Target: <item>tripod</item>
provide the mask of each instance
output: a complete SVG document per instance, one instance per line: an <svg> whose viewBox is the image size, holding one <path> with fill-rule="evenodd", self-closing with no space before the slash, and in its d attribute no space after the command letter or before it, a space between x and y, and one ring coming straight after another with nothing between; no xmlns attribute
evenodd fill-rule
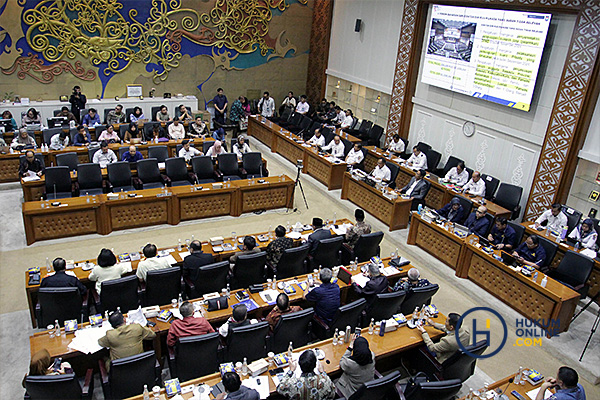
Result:
<svg viewBox="0 0 600 400"><path fill-rule="evenodd" d="M302 167L301 165L297 165L297 174L292 192L292 199L294 198L296 187L299 186L305 205L307 209L309 208L305 195L300 178L301 171ZM293 210L296 211L296 209Z"/></svg>
<svg viewBox="0 0 600 400"><path fill-rule="evenodd" d="M593 322L590 334L579 359L580 363L583 358L585 353L586 352L590 342L600 323L600 309L599 309L596 316L595 321ZM571 323L578 317L594 302L600 297L600 291L572 318Z"/></svg>

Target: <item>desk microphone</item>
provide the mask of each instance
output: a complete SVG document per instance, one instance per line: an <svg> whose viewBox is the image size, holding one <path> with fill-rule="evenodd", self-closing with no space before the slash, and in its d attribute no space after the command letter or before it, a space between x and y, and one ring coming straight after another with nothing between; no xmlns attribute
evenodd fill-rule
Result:
<svg viewBox="0 0 600 400"><path fill-rule="evenodd" d="M54 192L54 198L56 201L57 197L56 184L56 183L53 184Z"/></svg>
<svg viewBox="0 0 600 400"><path fill-rule="evenodd" d="M507 400L509 399L507 395L503 393L505 393L509 385L514 382L514 378L510 378L507 383L503 390L499 392L500 396L497 398L500 400Z"/></svg>

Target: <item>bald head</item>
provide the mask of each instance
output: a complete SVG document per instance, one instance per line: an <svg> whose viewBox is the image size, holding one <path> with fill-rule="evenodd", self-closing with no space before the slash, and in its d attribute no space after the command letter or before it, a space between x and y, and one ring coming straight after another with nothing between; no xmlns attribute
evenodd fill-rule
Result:
<svg viewBox="0 0 600 400"><path fill-rule="evenodd" d="M481 176L480 172L478 171L474 171L472 175L472 178L474 182L480 181L479 180Z"/></svg>
<svg viewBox="0 0 600 400"><path fill-rule="evenodd" d="M482 205L483 206L479 206L476 211L476 216L478 219L483 217L485 216L487 212L487 208L486 207Z"/></svg>

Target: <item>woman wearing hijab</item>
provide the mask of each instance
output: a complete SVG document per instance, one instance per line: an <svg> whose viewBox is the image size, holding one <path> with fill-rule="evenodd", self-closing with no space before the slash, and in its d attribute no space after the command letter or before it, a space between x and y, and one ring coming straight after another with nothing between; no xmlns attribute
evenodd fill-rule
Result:
<svg viewBox="0 0 600 400"><path fill-rule="evenodd" d="M62 362L57 370L52 369L52 361L49 353L46 349L42 349L35 353L32 357L30 363L29 373L25 375L25 376L22 382L23 387L25 387L25 379L29 376L53 375L57 375L64 374L71 371L71 365L67 362Z"/></svg>
<svg viewBox="0 0 600 400"><path fill-rule="evenodd" d="M226 153L225 149L222 146L222 145L221 141L216 140L214 143L208 150L206 154L206 156L211 156L216 157L217 155Z"/></svg>
<svg viewBox="0 0 600 400"><path fill-rule="evenodd" d="M139 120L143 120L146 118L145 117L142 110L139 106L136 106L134 109L132 114L130 114L130 121L135 123L139 121Z"/></svg>
<svg viewBox="0 0 600 400"><path fill-rule="evenodd" d="M345 398L349 398L363 384L374 379L375 369L375 354L370 350L368 341L363 337L358 337L354 333L350 344L340 361L340 368L344 371L336 385Z"/></svg>
<svg viewBox="0 0 600 400"><path fill-rule="evenodd" d="M579 243L579 247L595 250L598 235L594 228L594 221L590 218L586 218L579 226L572 230L568 237Z"/></svg>

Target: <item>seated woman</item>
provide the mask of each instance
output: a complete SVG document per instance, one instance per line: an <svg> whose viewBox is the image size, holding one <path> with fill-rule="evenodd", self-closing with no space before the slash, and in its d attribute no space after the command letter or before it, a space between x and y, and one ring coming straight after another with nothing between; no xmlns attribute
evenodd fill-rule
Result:
<svg viewBox="0 0 600 400"><path fill-rule="evenodd" d="M233 152L240 158L242 158L243 154L248 153L251 151L249 147L248 143L246 143L245 138L243 135L239 135L237 141L238 142L233 145Z"/></svg>
<svg viewBox="0 0 600 400"><path fill-rule="evenodd" d="M11 148L20 151L24 149L34 149L38 147L33 137L30 136L25 128L20 128L17 136L16 134L11 143Z"/></svg>
<svg viewBox="0 0 600 400"><path fill-rule="evenodd" d="M117 258L111 250L103 248L97 258L97 266L95 266L89 276L89 281L96 281L95 288L99 295L101 291L101 283L105 281L116 279L127 273L132 271L130 263L128 264L117 264Z"/></svg>
<svg viewBox="0 0 600 400"><path fill-rule="evenodd" d="M139 129L136 123L132 122L131 122L128 127L124 135L124 140L126 143L130 143L132 139L142 139L142 133L141 129Z"/></svg>
<svg viewBox="0 0 600 400"><path fill-rule="evenodd" d="M146 118L143 113L142 109L138 106L136 106L132 114L130 114L130 121L133 122L137 122L141 120L145 120Z"/></svg>
<svg viewBox="0 0 600 400"><path fill-rule="evenodd" d="M226 152L222 145L221 141L215 141L213 145L213 146L210 147L206 153L207 156L215 157L220 154L225 154Z"/></svg>
<svg viewBox="0 0 600 400"><path fill-rule="evenodd" d="M576 242L576 248L585 248L595 250L598 234L595 230L593 220L590 218L586 218L579 226L572 230L568 237Z"/></svg>
<svg viewBox="0 0 600 400"><path fill-rule="evenodd" d="M108 125L105 130L101 133L97 140L100 141L106 140L109 143L120 143L120 139L118 134L115 132L114 127L113 125Z"/></svg>
<svg viewBox="0 0 600 400"><path fill-rule="evenodd" d="M22 386L25 387L25 379L29 376L58 375L72 372L71 365L67 362L62 362L54 367L50 354L45 348L33 354L30 362L29 373L25 375L22 382Z"/></svg>
<svg viewBox="0 0 600 400"><path fill-rule="evenodd" d="M168 135L164 129L158 124L154 124L156 125L153 125L152 131L148 132L146 139L149 142L157 143L160 142L164 142L169 141L169 139Z"/></svg>
<svg viewBox="0 0 600 400"><path fill-rule="evenodd" d="M30 108L25 115L22 120L22 125L25 126L33 124L41 124L41 115L34 109L36 108Z"/></svg>
<svg viewBox="0 0 600 400"><path fill-rule="evenodd" d="M17 130L18 127L16 122L11 113L9 110L5 110L2 114L2 119L7 119L11 121L10 127L7 127L7 131L13 131Z"/></svg>
<svg viewBox="0 0 600 400"><path fill-rule="evenodd" d="M375 354L370 350L368 341L363 337L358 337L354 333L350 344L340 360L340 367L343 373L336 385L345 398L349 398L363 384L374 379L375 369Z"/></svg>

